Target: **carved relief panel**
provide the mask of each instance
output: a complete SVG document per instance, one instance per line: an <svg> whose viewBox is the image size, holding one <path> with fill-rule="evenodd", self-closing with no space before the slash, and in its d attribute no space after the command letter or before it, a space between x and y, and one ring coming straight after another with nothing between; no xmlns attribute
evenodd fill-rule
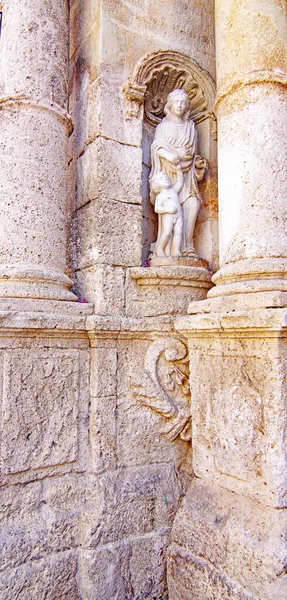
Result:
<svg viewBox="0 0 287 600"><path fill-rule="evenodd" d="M178 436L185 441L190 441L192 433L191 428L191 394L189 382L189 360L187 347L179 338L159 338L151 344L146 353L144 361L144 375L131 381L134 394L140 402L164 417L165 421L161 431L170 441L174 441Z"/></svg>
<svg viewBox="0 0 287 600"><path fill-rule="evenodd" d="M4 473L13 473L72 462L77 459L78 451L78 429L77 422L78 412L79 356L77 350L52 350L46 349L40 351L28 350L16 350L12 353L6 352L4 361L1 444L0 453Z"/></svg>

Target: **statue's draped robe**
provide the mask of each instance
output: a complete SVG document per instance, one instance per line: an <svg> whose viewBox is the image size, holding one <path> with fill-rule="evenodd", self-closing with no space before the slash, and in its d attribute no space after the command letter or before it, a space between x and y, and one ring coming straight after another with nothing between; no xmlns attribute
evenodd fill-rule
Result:
<svg viewBox="0 0 287 600"><path fill-rule="evenodd" d="M184 185L179 195L181 204L183 209L183 231L182 246L181 250L183 254L194 254L193 239L193 235L195 223L201 201L197 180L197 171L194 164L197 148L197 135L193 121L190 120L177 124L165 117L161 123L157 126L153 143L151 147L151 156L152 166L150 179L160 171L164 171L170 178L174 185L177 181L177 172L176 167L173 163L158 155L161 148L176 155L180 161L184 177ZM159 239L161 234L161 215L158 215ZM151 194L151 203L154 205L156 199L152 191Z"/></svg>

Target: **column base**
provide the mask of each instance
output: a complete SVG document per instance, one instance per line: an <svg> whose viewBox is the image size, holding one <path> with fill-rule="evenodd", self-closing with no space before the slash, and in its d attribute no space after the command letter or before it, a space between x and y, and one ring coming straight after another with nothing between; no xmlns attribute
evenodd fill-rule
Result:
<svg viewBox="0 0 287 600"><path fill-rule="evenodd" d="M258 309L281 308L287 307L287 292L270 291L268 292L262 292L235 294L231 294L227 296L223 296L208 298L202 301L194 301L189 304L187 313L191 315L195 314L212 313L230 313L236 311L253 311Z"/></svg>
<svg viewBox="0 0 287 600"><path fill-rule="evenodd" d="M218 272L213 275L212 280L215 285L208 293L208 298L216 298L224 296L228 296L259 293L282 292L287 292L287 258L256 258L252 259L240 260L233 263L229 263L223 266Z"/></svg>
<svg viewBox="0 0 287 600"><path fill-rule="evenodd" d="M72 280L65 274L52 269L43 268L26 265L2 265L0 267L0 298L27 298L69 301L75 302L79 299L70 290L72 286Z"/></svg>

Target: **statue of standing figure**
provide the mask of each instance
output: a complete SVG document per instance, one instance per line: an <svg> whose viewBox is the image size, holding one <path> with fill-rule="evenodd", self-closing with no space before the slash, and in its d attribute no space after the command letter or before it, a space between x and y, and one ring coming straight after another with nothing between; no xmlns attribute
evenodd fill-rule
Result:
<svg viewBox="0 0 287 600"><path fill-rule="evenodd" d="M207 161L197 154L197 134L194 123L190 118L189 99L188 94L182 89L176 89L170 93L164 109L166 116L156 128L155 136L151 149L152 167L150 177L150 186L151 190L150 199L158 215L158 237L154 246L151 264L169 264L167 258L175 258L180 261L180 257L193 260L198 258L194 246L193 239L195 224L202 199L198 187L198 182L203 179L207 166ZM174 198L168 202L168 194ZM178 194L178 203L175 199Z"/></svg>

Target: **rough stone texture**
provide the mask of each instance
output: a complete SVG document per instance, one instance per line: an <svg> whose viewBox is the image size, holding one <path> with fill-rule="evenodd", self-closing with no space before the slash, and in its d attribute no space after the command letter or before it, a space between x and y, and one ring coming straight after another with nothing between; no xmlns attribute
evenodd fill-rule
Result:
<svg viewBox="0 0 287 600"><path fill-rule="evenodd" d="M226 487L252 496L274 506L286 506L286 482L284 473L286 468L286 451L284 439L284 432L286 427L285 408L285 365L286 344L272 338L251 339L242 337L215 341L213 333L213 340L196 341L190 349L193 358L191 372L193 395L193 420L194 466L197 476L204 477L208 472L208 477L223 481ZM278 438L279 429L282 433L281 443ZM207 378L204 373L213 373Z"/></svg>
<svg viewBox="0 0 287 600"><path fill-rule="evenodd" d="M48 100L57 104L63 108L67 108L68 82L67 72L68 60L67 45L68 23L68 3L64 0L60 0L56 3L51 2L39 2L35 0L14 1L5 3L5 15L2 22L1 47L1 84L0 89L1 96L12 96L24 93L35 100Z"/></svg>
<svg viewBox="0 0 287 600"><path fill-rule="evenodd" d="M117 598L121 600L127 600L152 598L156 600L166 600L167 596L165 580L165 547L167 540L165 534L149 536L138 536L121 544L104 548L98 550L81 553L81 575L84 582L83 593L86 600L105 600L109 598Z"/></svg>
<svg viewBox="0 0 287 600"><path fill-rule="evenodd" d="M92 599L117 597L121 600L136 598L154 598L161 599L166 598L165 553L168 532L176 510L182 491L173 467L161 465L148 467L121 469L90 479L89 486L91 496L90 511L85 510L82 534L82 550L79 558L80 574L82 589L82 597Z"/></svg>
<svg viewBox="0 0 287 600"><path fill-rule="evenodd" d="M175 464L185 472L191 471L188 457L189 451L189 444L179 440L172 445L160 432L166 421L154 412L141 404L135 392L139 381L142 386L144 382L144 357L152 341L147 334L141 331L135 337L129 333L129 340L122 339L119 333L110 334L110 339L100 338L99 333L94 339L94 334L90 333L92 340L91 363L91 441L94 460L94 468L99 472L115 466L120 467L139 466L155 464Z"/></svg>
<svg viewBox="0 0 287 600"><path fill-rule="evenodd" d="M222 219L220 245L221 264L243 259L267 257L286 257L286 234L284 226L286 218L284 202L279 202L286 185L286 173L282 167L287 150L285 136L282 136L282 125L285 121L287 108L285 90L280 91L273 85L266 83L264 87L245 89L237 92L236 99L237 111L234 111L234 97L225 100L220 108L220 117L219 132L222 146L219 150L221 163L224 167L224 174L219 170L222 199ZM244 123L244 131L239 138L238 133L241 123ZM266 150L263 154L255 150L262 147ZM258 108L259 102L261 107L259 113ZM270 188L273 192L270 198ZM230 194L233 200L231 205Z"/></svg>
<svg viewBox="0 0 287 600"><path fill-rule="evenodd" d="M213 598L252 599L272 600L286 597L287 581L285 570L286 558L286 543L284 531L286 531L286 511L277 511L203 481L196 480L191 485L175 520L172 535L172 544L169 549L169 589L171 598L189 598L188 593L199 599Z"/></svg>
<svg viewBox="0 0 287 600"><path fill-rule="evenodd" d="M124 316L125 310L125 269L122 267L116 267L105 264L96 264L90 267L85 267L75 272L75 285L74 290L78 297L84 299L89 298L89 301L93 303L94 314L101 315Z"/></svg>
<svg viewBox="0 0 287 600"><path fill-rule="evenodd" d="M219 138L219 212L220 270L212 277L216 287L210 290L208 300L189 307L190 317L178 320L178 329L189 337L191 382L193 397L193 443L195 479L191 485L175 520L170 549L169 576L169 590L172 600L179 598L273 600L287 597L286 558L286 391L285 386L286 336L286 293L286 191L286 134L286 10L281 2L246 2L239 0L218 0L216 4L217 69L218 80L217 107Z"/></svg>
<svg viewBox="0 0 287 600"><path fill-rule="evenodd" d="M4 472L8 473L24 471L30 468L39 468L72 462L77 459L77 429L79 374L79 358L76 351L63 351L57 352L53 351L36 351L7 353L5 357L3 400L2 405L1 458Z"/></svg>
<svg viewBox="0 0 287 600"><path fill-rule="evenodd" d="M287 599L286 565L286 311L279 307L286 305L286 95L286 10L281 0L216 0L215 13L212 0L100 0L30 0L4 0L1 40L1 122L0 145L2 160L1 246L0 299L1 478L0 599L166 600L166 551L169 543L169 599L174 600L283 600ZM210 282L210 272L194 278L179 273L141 268L156 237L155 220L148 202L149 149L152 136L141 105L137 116L128 119L124 87L146 54L165 50L183 53L215 78L214 17L217 31L220 205L220 273L213 276L214 287L204 301ZM152 345L177 338L181 344L189 340L193 429L192 447L180 438L171 443L161 432L169 420L169 396L153 395L149 408L138 397L150 393L146 358ZM212 137L212 118L197 124L199 151L211 163L201 190L203 200L195 233L196 250L216 268L218 263L215 141ZM174 369L175 353L172 344L165 360L170 363L165 382L173 399L188 375ZM69 266L81 303L69 303L69 277L65 277L67 224L71 235ZM67 115L68 51L68 3L70 7L70 110L74 124L67 153L67 141L73 125ZM184 314L191 299L190 317L178 319L174 330L174 316ZM67 189L67 161L70 179Z"/></svg>
<svg viewBox="0 0 287 600"><path fill-rule="evenodd" d="M0 481L1 525L0 550L1 559L0 598L68 598L80 598L77 577L77 548L80 543L81 513L87 498L84 482L76 473L87 468L89 381L88 363L89 359L88 342L83 331L84 319L80 328L77 312L74 307L74 316L70 305L69 325L63 325L62 313L29 312L25 314L18 311L2 312L0 345L3 369L1 403L2 420L1 437L1 477ZM57 306L51 303L50 308L56 311ZM33 303L31 299L29 305L30 311ZM10 310L13 303L10 299Z"/></svg>
<svg viewBox="0 0 287 600"><path fill-rule="evenodd" d="M198 600L238 600L258 600L258 597L251 594L248 590L216 570L211 564L201 558L195 557L191 554L182 550L181 546L172 545L170 549L169 562L170 575L168 581L169 600L175 600L179 598L182 600L190 600L192 592L194 598Z"/></svg>
<svg viewBox="0 0 287 600"><path fill-rule="evenodd" d="M286 309L271 309L235 312L230 305L230 313L196 314L178 320L177 327L189 337L193 430L193 465L197 481L192 484L184 501L183 512L178 514L172 534L176 547L171 546L170 581L171 598L186 597L188 588L193 591L195 598L213 597L218 598L259 598L263 600L285 597L287 592L285 571L286 551L285 537L286 499L286 446L285 442L286 416L285 364L286 360ZM179 574L184 571L183 580Z"/></svg>
<svg viewBox="0 0 287 600"><path fill-rule="evenodd" d="M92 265L104 263L120 266L132 266L136 264L140 264L141 256L139 246L139 242L141 238L141 210L138 206L120 202L110 199L105 199L101 197L90 202L77 211L75 218L75 228L76 232L74 240L75 258L75 266L79 269L92 266Z"/></svg>
<svg viewBox="0 0 287 600"><path fill-rule="evenodd" d="M93 267L98 263L104 263L110 267L121 266L126 267L138 265L147 259L150 243L156 239L155 220L147 201L147 188L150 140L143 139L142 108L139 117L128 121L126 117L126 104L122 89L128 78L132 76L136 63L148 53L162 49L163 45L189 55L214 77L214 35L212 26L213 12L211 4L207 1L200 8L195 2L192 10L183 2L180 6L172 1L163 7L162 2L156 9L152 3L138 4L114 3L106 0L96 5L88 0L84 6L74 1L71 7L70 80L70 108L75 124L70 146L71 164L70 171L75 183L75 193L71 197L76 213L73 225L74 235L73 247L78 246L82 259L75 255L71 265L76 272L77 292L96 304L96 314L114 314L112 303L107 302L100 289L98 300L94 291L101 285L99 281L99 270ZM214 169L216 149L209 125L200 123L198 127L200 140L199 151L210 160L209 174L203 185L204 202L199 217L201 225L196 232L197 244L205 257L217 267L217 227L212 227L212 237L207 245L201 241L211 234L210 219L216 216L216 174ZM107 244L119 243L115 251L102 249L94 235L94 224L98 221L98 234L104 236ZM126 209L110 205L114 199L139 208L126 212L128 222L122 221ZM103 223L90 214L94 211L100 213L99 201L106 205L108 214ZM116 304L119 293L118 280L110 281L109 294ZM81 248L81 235L85 238L87 246L100 252L87 256L85 248ZM135 236L131 228L138 218L140 227ZM95 209L87 207L86 213L80 207L91 201ZM131 247L134 255L128 257L125 250ZM140 209L142 188L144 205ZM182 28L182 13L186 27ZM127 232L121 239L120 231ZM112 212L116 220L110 218ZM95 198L100 200L94 205Z"/></svg>
<svg viewBox="0 0 287 600"><path fill-rule="evenodd" d="M210 273L194 287L180 290L156 283L152 293L143 294L143 289L128 278L130 268L138 267L156 233L151 213L142 209L142 187L147 192L146 148L143 142L143 110L135 120L126 120L126 103L122 89L133 72L137 61L150 52L166 48L185 53L215 76L213 8L212 2L143 2L75 0L4 1L1 40L1 151L3 156L1 253L3 265L0 275L0 335L1 443L1 558L0 599L128 600L167 599L166 549L173 520L192 472L190 444L179 439L172 443L161 432L166 419L139 402L133 381L144 383L144 360L149 347L158 338L175 335L170 314L183 314L190 299L203 299L210 285ZM216 217L215 145L209 126L199 124L200 151L211 161L209 174L202 188L204 199L196 238L204 256L216 263L216 227L210 224ZM68 106L68 9L70 4L70 94ZM73 305L66 260L80 301ZM69 257L66 252L67 234L71 241ZM203 241L212 232L210 244Z"/></svg>
<svg viewBox="0 0 287 600"><path fill-rule="evenodd" d="M141 182L139 176L141 169L141 149L133 146L123 146L118 142L106 139L102 137L98 137L93 143L89 144L84 154L78 158L77 164L78 168L77 205L78 208L101 195L112 200L136 204L141 204Z"/></svg>
<svg viewBox="0 0 287 600"><path fill-rule="evenodd" d="M1 578L0 587L0 596L1 600L6 600L7 597L24 600L29 600L33 598L41 600L55 600L55 598L62 600L80 600L81 596L78 589L77 578L77 558L74 553L70 552L56 555L50 559L46 559L42 561L33 561L15 569L5 571Z"/></svg>
<svg viewBox="0 0 287 600"><path fill-rule="evenodd" d="M217 107L219 138L219 152L220 224L220 265L223 270L216 275L217 293L222 296L231 292L232 287L235 294L255 290L262 259L272 258L272 266L265 265L259 278L268 280L263 291L268 289L274 291L281 289L285 282L285 276L281 274L283 257L286 266L286 205L284 201L286 185L286 171L284 167L286 152L286 136L283 132L286 124L286 56L286 17L285 6L276 0L264 3L218 0L216 21L218 90ZM228 286L224 272L226 262L229 267ZM248 45L248 62L246 59Z"/></svg>
<svg viewBox="0 0 287 600"><path fill-rule="evenodd" d="M1 262L6 264L25 263L56 269L65 268L62 256L65 256L65 214L59 200L65 195L66 185L65 175L62 171L62 165L65 161L67 145L65 127L58 122L54 115L47 113L44 120L42 111L26 106L19 110L19 106L0 111L1 121L1 141L2 167L1 186L3 207L1 211ZM17 149L17 169L15 169L15 158L14 154L15 144ZM37 223L37 229L31 228L31 221ZM6 241L5 233L8 229L10 235ZM19 235L19 227L23 228L21 235ZM55 156L55 147L60 148ZM23 189L23 179L26 184Z"/></svg>

